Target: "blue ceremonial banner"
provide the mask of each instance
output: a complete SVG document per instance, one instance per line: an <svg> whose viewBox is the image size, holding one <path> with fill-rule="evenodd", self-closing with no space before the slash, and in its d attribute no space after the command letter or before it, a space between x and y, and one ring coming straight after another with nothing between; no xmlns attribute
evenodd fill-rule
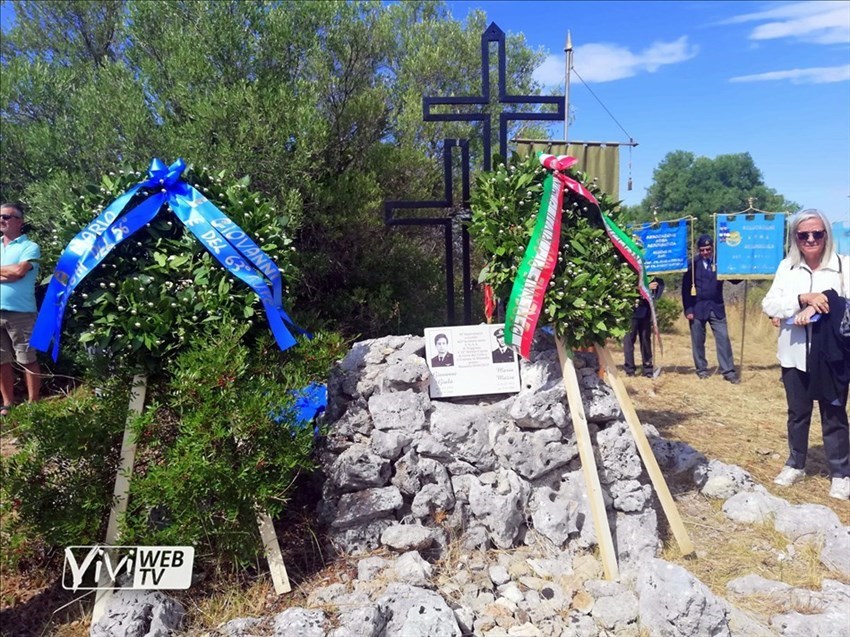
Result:
<svg viewBox="0 0 850 637"><path fill-rule="evenodd" d="M717 243L716 257L717 273L719 279L727 278L744 279L749 278L760 279L772 277L784 255L785 213L748 213L728 215L720 215L715 218Z"/></svg>
<svg viewBox="0 0 850 637"><path fill-rule="evenodd" d="M76 235L61 254L41 307L29 344L40 351L46 351L53 342L52 356L55 361L58 357L64 313L74 289L116 246L154 219L166 201L187 228L230 273L244 282L257 294L263 304L270 327L281 351L297 343L290 330L313 337L295 325L282 307L281 278L279 268L251 238L192 186L180 179L186 166L181 158L168 167L160 159L153 159L148 171L148 177L115 200L95 219ZM123 210L140 190L147 194L146 198L128 212Z"/></svg>
<svg viewBox="0 0 850 637"><path fill-rule="evenodd" d="M684 218L679 220L648 223L630 230L640 241L644 250L644 261L647 273L651 274L675 272L685 272L688 267L688 219Z"/></svg>
<svg viewBox="0 0 850 637"><path fill-rule="evenodd" d="M850 255L850 221L837 221L832 224L836 252L843 255Z"/></svg>

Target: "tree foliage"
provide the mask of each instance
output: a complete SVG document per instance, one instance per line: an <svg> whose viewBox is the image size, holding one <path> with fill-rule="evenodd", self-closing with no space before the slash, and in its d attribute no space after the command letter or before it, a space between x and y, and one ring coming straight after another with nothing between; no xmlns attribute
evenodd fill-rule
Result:
<svg viewBox="0 0 850 637"><path fill-rule="evenodd" d="M68 203L70 186L96 181L119 165L144 166L154 156L251 176L253 187L280 209L287 209L299 231L294 238L303 278L292 287L297 312L311 327L326 322L343 326L347 332L374 336L391 328L411 331L443 320L442 250L439 231L388 230L383 224L381 202L386 199L439 199L443 177L438 160L443 137L470 138L474 165L480 165L479 123L422 122L422 95L473 95L480 92L480 36L487 24L481 11L463 22L453 19L443 3L324 2L72 0L22 1L15 3L16 25L3 37L0 106L4 124L0 133L0 187L3 199L21 199L32 207L30 218L36 227ZM507 37L508 90L513 93L540 92L530 75L541 55L528 49L521 35Z"/></svg>
<svg viewBox="0 0 850 637"><path fill-rule="evenodd" d="M797 204L788 200L764 183L763 177L749 153L719 155L713 159L682 150L677 150L667 154L653 173L653 182L640 206L628 209L629 216L635 221L653 220L652 212L655 208L660 219L673 219L691 215L696 218L695 233L713 231L713 214L728 214L747 210L751 197L755 208L771 212L790 211L798 208Z"/></svg>

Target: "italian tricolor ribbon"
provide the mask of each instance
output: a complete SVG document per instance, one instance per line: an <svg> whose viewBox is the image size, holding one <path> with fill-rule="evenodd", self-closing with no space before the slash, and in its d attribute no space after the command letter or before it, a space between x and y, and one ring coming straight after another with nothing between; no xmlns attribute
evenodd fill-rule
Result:
<svg viewBox="0 0 850 637"><path fill-rule="evenodd" d="M554 171L545 178L542 198L532 236L517 273L507 307L505 329L505 342L518 350L521 356L528 359L535 329L541 312L546 290L556 265L559 248L563 197L566 178L559 170L565 170L578 161L571 157L557 157L550 155L541 155L540 160L543 165Z"/></svg>
<svg viewBox="0 0 850 637"><path fill-rule="evenodd" d="M507 307L505 327L505 342L517 350L523 358L528 358L535 329L541 313L546 290L549 284L558 258L564 191L567 187L599 211L607 234L614 245L638 275L639 294L649 302L654 332L658 338L656 313L643 261L643 254L639 247L604 213L593 195L584 185L561 172L573 166L578 160L572 157L541 154L539 158L542 165L553 171L545 178L543 194L533 233L518 270Z"/></svg>

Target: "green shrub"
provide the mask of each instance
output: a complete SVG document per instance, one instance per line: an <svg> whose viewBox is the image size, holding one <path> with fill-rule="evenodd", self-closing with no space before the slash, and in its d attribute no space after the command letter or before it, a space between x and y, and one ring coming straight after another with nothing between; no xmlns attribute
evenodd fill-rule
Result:
<svg viewBox="0 0 850 637"><path fill-rule="evenodd" d="M233 328L233 322L226 321L195 336L175 361L172 375L148 386L149 406L132 424L138 446L127 514L122 521L122 544L194 544L199 556L241 564L252 563L261 552L256 521L257 506L274 516L283 510L288 490L298 472L311 469L312 426L298 427L290 410L290 389L325 379L333 361L343 356L344 342L334 334L319 334L310 342L281 353L269 334L244 339L247 326ZM95 392L83 387L69 396L18 407L12 412L21 450L0 463L3 505L12 515L4 521L4 538L21 537L21 530L56 547L103 542L109 512L129 398L129 380L116 378Z"/></svg>
<svg viewBox="0 0 850 637"><path fill-rule="evenodd" d="M681 305L679 301L663 296L655 302L656 315L659 331L663 333L672 333L674 330L674 325L682 311Z"/></svg>
<svg viewBox="0 0 850 637"><path fill-rule="evenodd" d="M50 545L57 546L102 542L119 459L118 453L126 420L130 384L117 378L103 384L96 392L82 387L63 399L51 399L16 407L8 421L15 426L19 449L16 453L0 462L4 503L11 504L14 511L13 526L30 529Z"/></svg>
<svg viewBox="0 0 850 637"><path fill-rule="evenodd" d="M592 216L587 205L567 189L564 196L561 236L558 261L544 299L540 324L552 324L570 348L586 347L610 338L621 340L628 330L637 293L637 278L633 271L619 255L602 226L601 218ZM488 265L478 280L491 285L499 298L508 300L520 264L533 231L546 171L534 155L524 158L514 155L509 165L496 160L496 170L479 176L471 203L473 214L469 229L478 249L484 253ZM571 170L568 174L586 184L599 201L602 210L616 222L620 218L616 203L587 180L584 174Z"/></svg>
<svg viewBox="0 0 850 637"><path fill-rule="evenodd" d="M334 335L318 335L311 343L280 353L270 336L264 335L248 345L242 337L245 328L234 329L226 322L220 330L210 330L192 340L190 346L175 360L173 374L152 408L155 417L138 422L137 436L142 445L121 540L129 543L171 545L190 544L200 553L241 564L253 563L261 549L256 520L258 507L275 517L284 508L288 491L298 473L311 468L312 426L298 426L295 422L290 391L324 379L333 361L342 355L343 342Z"/></svg>

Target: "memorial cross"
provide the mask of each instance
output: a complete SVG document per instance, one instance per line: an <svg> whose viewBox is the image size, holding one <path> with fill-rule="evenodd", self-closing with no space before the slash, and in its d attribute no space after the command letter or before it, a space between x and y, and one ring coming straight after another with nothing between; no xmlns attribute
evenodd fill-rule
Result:
<svg viewBox="0 0 850 637"><path fill-rule="evenodd" d="M452 121L483 122L483 169L487 171L491 170L492 153L491 148L492 113L486 108L479 112L461 113L434 113L431 107L436 105L463 106L468 105L486 107L491 104L489 51L491 42L497 43L498 86L496 103L516 105L555 105L558 110L548 112L526 111L503 111L499 113L499 153L503 158L507 158L507 129L509 121L527 120L538 121L563 121L565 110L565 96L544 96L508 95L506 84L506 65L505 34L494 22L481 35L481 78L482 92L481 96L447 97L423 97L423 121Z"/></svg>
<svg viewBox="0 0 850 637"><path fill-rule="evenodd" d="M558 109L552 112L516 111L503 111L499 113L499 149L502 157L507 157L507 132L508 122L521 120L544 121L563 121L565 110L565 96L530 96L508 95L506 84L506 67L505 34L494 22L481 35L481 96L423 97L423 121L450 121L481 122L483 129L483 169L488 172L492 166L491 148L492 114L488 108L491 103L490 78L490 43L495 42L497 46L498 74L497 103L515 105L555 105ZM465 188L460 211L453 208L448 217L430 218L398 218L393 215L393 209L439 208L438 202L419 202L385 201L385 224L390 225L443 225L446 238L447 317L449 324L454 324L454 284L452 230L454 218L469 218L469 153L468 140L445 140L456 142L463 149L462 172ZM466 225L461 226L463 270L464 324L472 323L471 309L470 240ZM432 107L437 105L450 106L470 106L481 107L477 112L459 113L434 113ZM451 207L451 157L446 158L446 151L444 146L444 183L449 190L445 200L449 202L445 207Z"/></svg>
<svg viewBox="0 0 850 637"><path fill-rule="evenodd" d="M469 161L469 140L448 138L443 141L444 195L443 200L413 201L388 200L384 202L385 225L419 225L442 226L444 231L446 262L447 320L450 325L455 324L454 255L453 242L453 219L468 209L470 194ZM452 148L459 148L461 152L461 175L462 189L460 206L455 206L454 199L452 160ZM433 209L435 208L449 209L449 215L438 217L396 217L393 212L398 209ZM468 291L470 280L469 258L470 244L467 228L463 224L461 232L463 263L463 288ZM464 293L464 323L471 323L471 297Z"/></svg>

